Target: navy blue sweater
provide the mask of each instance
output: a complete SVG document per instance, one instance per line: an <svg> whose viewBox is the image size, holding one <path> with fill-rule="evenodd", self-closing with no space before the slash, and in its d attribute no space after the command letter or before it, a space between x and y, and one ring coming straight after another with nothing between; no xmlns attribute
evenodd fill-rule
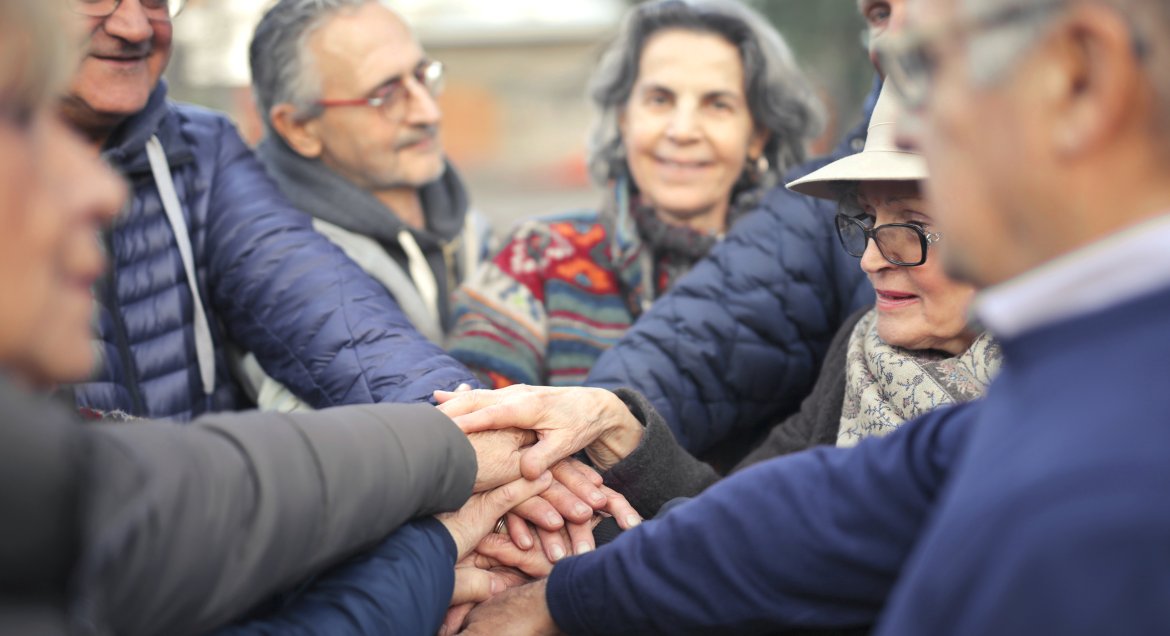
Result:
<svg viewBox="0 0 1170 636"><path fill-rule="evenodd" d="M867 441L852 451L826 448L774 460L732 476L657 521L649 522L595 553L566 560L553 571L547 595L554 618L566 632L616 634L757 631L797 626L826 628L876 624L878 635L1170 634L1170 407L1170 289L1102 311L1043 327L1003 342L1004 368L983 401L933 413L884 438Z"/></svg>
<svg viewBox="0 0 1170 636"><path fill-rule="evenodd" d="M215 636L244 636L336 634L379 634L383 636L434 634L440 626L451 599L457 548L451 535L438 520L427 518L401 527L371 552L338 567L331 574L315 582L301 594L292 595L285 606L255 620L218 631Z"/></svg>

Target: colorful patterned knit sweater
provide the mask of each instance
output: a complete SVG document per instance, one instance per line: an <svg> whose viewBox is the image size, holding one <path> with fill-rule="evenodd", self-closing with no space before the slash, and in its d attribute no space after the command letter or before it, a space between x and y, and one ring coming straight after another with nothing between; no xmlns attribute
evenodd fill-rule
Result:
<svg viewBox="0 0 1170 636"><path fill-rule="evenodd" d="M641 296L641 243L635 236L626 241L613 240L611 227L597 211L584 211L530 221L518 226L501 251L456 293L454 316L455 323L448 342L449 353L473 370L487 386L501 387L516 383L540 385L574 385L582 383L599 355L618 341L635 320L637 303L630 300Z"/></svg>

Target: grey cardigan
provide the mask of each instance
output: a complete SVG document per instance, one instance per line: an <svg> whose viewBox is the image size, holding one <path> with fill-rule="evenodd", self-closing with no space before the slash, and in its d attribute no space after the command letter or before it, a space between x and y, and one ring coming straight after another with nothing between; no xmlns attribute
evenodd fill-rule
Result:
<svg viewBox="0 0 1170 636"><path fill-rule="evenodd" d="M663 504L674 498L696 496L722 477L711 466L693 457L677 442L665 420L643 396L629 389L618 389L615 393L625 402L635 416L647 428L636 450L604 474L605 484L624 494L638 512L648 518L654 516ZM865 307L849 317L834 336L812 391L803 401L797 412L773 427L762 443L735 466L733 472L774 457L836 442L844 397L846 360L849 338L856 324L872 307Z"/></svg>
<svg viewBox="0 0 1170 636"><path fill-rule="evenodd" d="M0 524L0 597L35 597L40 606L67 611L70 631L129 634L198 634L244 614L249 608L318 571L372 545L412 518L458 508L469 497L477 470L474 450L459 429L436 409L425 405L374 405L345 407L301 414L250 413L208 416L190 425L147 422L82 424L66 409L18 393L0 383ZM47 620L67 613L51 611L36 614Z"/></svg>

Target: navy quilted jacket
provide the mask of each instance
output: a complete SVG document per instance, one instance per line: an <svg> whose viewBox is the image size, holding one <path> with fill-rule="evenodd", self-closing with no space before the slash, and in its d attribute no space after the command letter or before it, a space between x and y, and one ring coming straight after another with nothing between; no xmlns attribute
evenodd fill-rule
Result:
<svg viewBox="0 0 1170 636"><path fill-rule="evenodd" d="M770 192L759 209L738 221L722 243L650 308L616 346L604 353L591 371L586 384L609 388L630 387L645 395L665 418L685 449L697 455L732 437L750 437L795 411L811 388L830 341L844 320L859 308L873 303L873 291L855 259L841 249L834 228L835 206L829 202L796 194L781 187ZM789 178L794 179L863 147L867 125L863 123L829 156L798 168ZM864 122L868 122L877 89L867 99Z"/></svg>
<svg viewBox="0 0 1170 636"><path fill-rule="evenodd" d="M97 326L101 365L92 381L74 387L79 406L185 421L204 412L237 409L245 405L227 366L226 346L230 341L255 354L267 372L317 408L349 403L425 401L434 389L475 382L471 374L414 330L383 286L374 281L312 227L309 217L294 209L277 190L231 124L222 114L167 101L165 84L160 84L144 110L121 126L104 148L103 156L131 182L132 201L107 237L111 267L97 294L100 310ZM174 233L166 218L144 146L154 134L164 147L190 236L198 286L209 316L215 349L216 382L212 395L204 395L195 349L192 299Z"/></svg>

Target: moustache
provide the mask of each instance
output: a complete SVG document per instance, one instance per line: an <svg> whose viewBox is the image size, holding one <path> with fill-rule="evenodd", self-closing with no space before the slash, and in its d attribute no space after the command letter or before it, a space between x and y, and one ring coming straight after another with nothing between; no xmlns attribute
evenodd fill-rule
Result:
<svg viewBox="0 0 1170 636"><path fill-rule="evenodd" d="M434 140L438 134L438 127L433 125L416 127L404 135L395 143L394 150L400 150L421 142Z"/></svg>
<svg viewBox="0 0 1170 636"><path fill-rule="evenodd" d="M112 42L94 43L90 46L89 55L93 57L120 59L135 59L147 57L153 52L153 43L149 40L139 43L130 43L118 40Z"/></svg>

